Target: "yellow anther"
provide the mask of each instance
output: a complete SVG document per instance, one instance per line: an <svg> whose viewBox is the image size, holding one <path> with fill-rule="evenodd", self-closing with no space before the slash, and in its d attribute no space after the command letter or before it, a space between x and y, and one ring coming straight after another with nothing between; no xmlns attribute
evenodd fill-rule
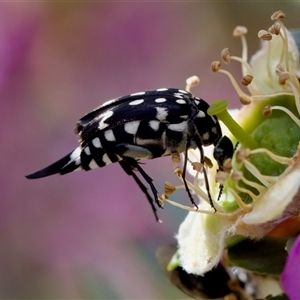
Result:
<svg viewBox="0 0 300 300"><path fill-rule="evenodd" d="M242 179L243 177L243 173L241 171L235 170L234 170L231 175L231 179L234 181L238 181Z"/></svg>
<svg viewBox="0 0 300 300"><path fill-rule="evenodd" d="M218 72L221 66L221 62L219 61L214 61L213 63L212 61L211 68L212 72L216 73L217 72Z"/></svg>
<svg viewBox="0 0 300 300"><path fill-rule="evenodd" d="M281 24L277 22L277 23L274 24L267 30L272 34L278 35L280 32L281 28Z"/></svg>
<svg viewBox="0 0 300 300"><path fill-rule="evenodd" d="M172 162L175 163L180 163L181 159L179 153L173 153L171 156Z"/></svg>
<svg viewBox="0 0 300 300"><path fill-rule="evenodd" d="M271 17L271 20L278 20L284 18L285 18L285 14L281 11L280 10L275 12L274 12Z"/></svg>
<svg viewBox="0 0 300 300"><path fill-rule="evenodd" d="M211 160L209 160L211 159L205 156L204 159L204 165L208 167L208 168L212 168L213 166L213 164Z"/></svg>
<svg viewBox="0 0 300 300"><path fill-rule="evenodd" d="M284 72L280 73L278 80L279 80L279 84L284 85L289 78L290 80L290 74L287 72Z"/></svg>
<svg viewBox="0 0 300 300"><path fill-rule="evenodd" d="M245 105L249 105L251 102L251 98L245 94L244 95L240 95L239 98L239 99L241 103L241 104Z"/></svg>
<svg viewBox="0 0 300 300"><path fill-rule="evenodd" d="M231 59L231 56L229 48L224 48L221 52L221 56L223 61L227 64L229 64Z"/></svg>
<svg viewBox="0 0 300 300"><path fill-rule="evenodd" d="M224 161L222 166L224 171L228 173L232 170L232 159L230 158L226 158L228 159L224 159L226 160Z"/></svg>
<svg viewBox="0 0 300 300"><path fill-rule="evenodd" d="M253 76L248 74L244 76L241 82L242 85L247 86L250 84L251 84L252 80L253 80Z"/></svg>
<svg viewBox="0 0 300 300"><path fill-rule="evenodd" d="M258 33L258 38L262 39L260 40L268 41L272 39L272 34L269 32L265 30L260 30Z"/></svg>
<svg viewBox="0 0 300 300"><path fill-rule="evenodd" d="M200 81L199 77L195 75L193 76L192 76L186 79L186 90L190 92L191 88L195 87L195 86L199 85Z"/></svg>
<svg viewBox="0 0 300 300"><path fill-rule="evenodd" d="M246 34L247 34L248 30L246 27L242 26L236 26L233 32L233 36L236 37L240 37Z"/></svg>
<svg viewBox="0 0 300 300"><path fill-rule="evenodd" d="M219 171L218 173L217 171L216 177L215 179L217 183L222 184L222 185L225 184L225 183L227 179L228 175L227 173L223 171Z"/></svg>
<svg viewBox="0 0 300 300"><path fill-rule="evenodd" d="M167 195L174 193L176 191L176 187L171 183L169 182L165 182L164 189L164 193Z"/></svg>
<svg viewBox="0 0 300 300"><path fill-rule="evenodd" d="M181 168L178 167L174 169L173 173L180 177L181 175L182 177L182 172Z"/></svg>
<svg viewBox="0 0 300 300"><path fill-rule="evenodd" d="M194 171L201 173L203 172L203 165L199 162L195 162L191 163L192 166Z"/></svg>
<svg viewBox="0 0 300 300"><path fill-rule="evenodd" d="M266 105L263 109L262 114L263 112L263 115L267 117L271 115L272 113L272 106L270 105Z"/></svg>
<svg viewBox="0 0 300 300"><path fill-rule="evenodd" d="M239 163L244 161L250 154L250 149L246 148L242 148L236 151L236 161Z"/></svg>

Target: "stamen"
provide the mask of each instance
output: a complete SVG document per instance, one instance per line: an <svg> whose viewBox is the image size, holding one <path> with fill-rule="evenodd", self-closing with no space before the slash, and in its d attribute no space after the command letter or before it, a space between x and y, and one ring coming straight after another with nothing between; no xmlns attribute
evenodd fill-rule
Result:
<svg viewBox="0 0 300 300"><path fill-rule="evenodd" d="M236 202L240 209L244 211L249 212L252 210L253 206L251 204L247 204L243 202L241 198L232 188L228 187L227 188L227 189L233 196Z"/></svg>
<svg viewBox="0 0 300 300"><path fill-rule="evenodd" d="M241 192L248 194L252 199L255 203L256 200L258 200L259 196L256 195L251 191L247 189L243 188L238 185L238 183L235 184L236 189L240 191Z"/></svg>
<svg viewBox="0 0 300 300"><path fill-rule="evenodd" d="M251 181L247 179L243 176L242 175L241 181L242 181L249 186L254 188L261 194L265 192L266 190L266 188L258 183Z"/></svg>
<svg viewBox="0 0 300 300"><path fill-rule="evenodd" d="M231 57L229 48L224 48L221 52L221 56L223 60L226 64L229 64L230 62L230 57Z"/></svg>
<svg viewBox="0 0 300 300"><path fill-rule="evenodd" d="M211 64L211 68L213 72L217 72L226 74L229 78L232 84L239 96L240 100L242 104L246 105L251 103L251 97L242 91L242 90L231 73L226 70L222 69L220 69L221 63L217 61L216 61Z"/></svg>
<svg viewBox="0 0 300 300"><path fill-rule="evenodd" d="M224 161L222 166L224 171L227 173L229 173L232 169L232 159L230 158L226 158L228 159L224 159L226 160Z"/></svg>
<svg viewBox="0 0 300 300"><path fill-rule="evenodd" d="M258 169L249 161L247 160L245 160L243 161L244 165L248 171L260 181L267 187L269 187L273 184L274 184L278 181L278 177L272 176L262 175Z"/></svg>
<svg viewBox="0 0 300 300"><path fill-rule="evenodd" d="M165 182L164 189L164 193L167 195L169 195L175 192L176 190L176 185L175 187L172 183L168 182Z"/></svg>
<svg viewBox="0 0 300 300"><path fill-rule="evenodd" d="M178 169L178 164L180 163L181 159L179 153L174 153L171 155L171 159L173 163L173 165L174 171L177 167Z"/></svg>
<svg viewBox="0 0 300 300"><path fill-rule="evenodd" d="M269 32L265 30L260 30L258 33L258 38L264 41L270 41L272 38L272 34Z"/></svg>
<svg viewBox="0 0 300 300"><path fill-rule="evenodd" d="M246 35L248 31L246 27L242 26L236 26L233 32L233 36L236 37L241 37L245 35L245 33Z"/></svg>
<svg viewBox="0 0 300 300"><path fill-rule="evenodd" d="M167 199L165 201L172 205L188 211L191 211L197 213L202 213L210 215L218 216L223 217L228 215L228 213L217 212L208 210L204 210L191 207L184 205L181 204L171 200Z"/></svg>
<svg viewBox="0 0 300 300"><path fill-rule="evenodd" d="M253 150L252 151L251 149L250 154L263 153L267 154L267 155L275 161L281 164L290 165L292 165L292 158L282 157L284 156L279 156L275 154L269 150L265 148L258 148Z"/></svg>
<svg viewBox="0 0 300 300"><path fill-rule="evenodd" d="M281 11L279 10L275 12L271 15L271 20L274 20L272 21L276 20L278 21L280 19L285 18L285 14Z"/></svg>
<svg viewBox="0 0 300 300"><path fill-rule="evenodd" d="M239 163L243 162L249 155L250 153L250 149L248 148L242 148L236 151L236 162Z"/></svg>
<svg viewBox="0 0 300 300"><path fill-rule="evenodd" d="M208 196L197 184L192 184L190 181L186 180L186 182L188 186L188 188L195 192L197 195L207 202L210 203ZM180 168L176 168L178 169L174 170L174 174L176 174L182 183L183 181L182 174L182 170Z"/></svg>
<svg viewBox="0 0 300 300"><path fill-rule="evenodd" d="M241 83L242 85L247 86L250 84L251 84L252 80L253 80L253 76L248 74L249 75L245 75L242 80Z"/></svg>
<svg viewBox="0 0 300 300"><path fill-rule="evenodd" d="M283 111L289 115L292 120L296 123L299 128L300 126L300 120L289 110L285 107L279 106L270 106L271 108L271 110L279 110Z"/></svg>
<svg viewBox="0 0 300 300"><path fill-rule="evenodd" d="M218 173L217 171L216 177L215 179L217 183L224 185L228 177L228 173L227 173L223 171L219 171Z"/></svg>
<svg viewBox="0 0 300 300"><path fill-rule="evenodd" d="M270 105L266 105L263 109L262 114L267 117L269 117L272 113L272 106Z"/></svg>
<svg viewBox="0 0 300 300"><path fill-rule="evenodd" d="M236 56L232 56L230 52L229 48L224 48L221 52L221 56L223 61L227 64L229 64L231 60L234 60L240 62L242 66L242 73L244 74L248 74L246 73L253 74L251 66L249 64L246 59Z"/></svg>
<svg viewBox="0 0 300 300"><path fill-rule="evenodd" d="M243 173L241 171L235 170L232 174L231 176L232 180L236 183L235 185L236 189L237 189L242 192L246 193L251 197L253 201L257 200L258 196L257 197L254 193L247 189L243 188L238 185L238 181L240 181L243 177Z"/></svg>
<svg viewBox="0 0 300 300"><path fill-rule="evenodd" d="M191 163L191 164L193 168L193 170L194 170L198 173L202 173L203 171L203 165L199 162L195 162Z"/></svg>
<svg viewBox="0 0 300 300"><path fill-rule="evenodd" d="M271 26L268 30L271 34L273 34L278 35L280 33L281 27L280 23L277 22Z"/></svg>
<svg viewBox="0 0 300 300"><path fill-rule="evenodd" d="M190 92L192 90L190 89L196 86L199 85L200 81L199 77L195 75L193 76L192 76L187 79L186 80L186 91Z"/></svg>
<svg viewBox="0 0 300 300"><path fill-rule="evenodd" d="M280 84L284 84L287 83L287 84L292 90L295 101L296 107L299 114L300 114L300 97L299 92L300 86L298 77L289 73L287 70L285 70L282 64L278 64L275 69L276 75L280 76L279 77L279 82Z"/></svg>
<svg viewBox="0 0 300 300"><path fill-rule="evenodd" d="M211 160L210 161L210 157L209 159L206 155L204 158L204 165L208 167L208 168L212 168L213 166L213 164Z"/></svg>
<svg viewBox="0 0 300 300"><path fill-rule="evenodd" d="M234 29L233 36L235 37L239 37L241 38L242 46L242 54L240 63L241 61L242 63L242 74L244 74L248 73L252 74L252 70L250 65L248 63L248 50L246 38L245 36L247 32L248 31L246 27L242 26L238 26Z"/></svg>
<svg viewBox="0 0 300 300"><path fill-rule="evenodd" d="M179 178L182 174L182 172L181 168L178 167L173 170L173 174L177 175Z"/></svg>
<svg viewBox="0 0 300 300"><path fill-rule="evenodd" d="M286 68L287 71L289 71L288 58L288 43L287 32L285 27L282 23L280 19L281 19L285 18L285 14L281 11L277 11L273 13L270 20L277 21L277 24L279 24L282 30L279 31L279 35L282 39L283 43L283 49L280 61L282 62L284 61Z"/></svg>
<svg viewBox="0 0 300 300"><path fill-rule="evenodd" d="M290 75L284 68L282 64L283 63L280 63L276 65L275 69L275 73L279 78L279 84L284 85L289 78L290 80Z"/></svg>
<svg viewBox="0 0 300 300"><path fill-rule="evenodd" d="M234 170L231 175L231 177L233 181L237 181L241 180L242 176L243 178L243 174L242 172L238 170Z"/></svg>
<svg viewBox="0 0 300 300"><path fill-rule="evenodd" d="M266 190L265 187L264 187L259 184L255 182L250 181L244 177L243 172L236 170L234 170L231 176L232 180L235 181L242 181L249 186L254 188L260 193L264 192Z"/></svg>

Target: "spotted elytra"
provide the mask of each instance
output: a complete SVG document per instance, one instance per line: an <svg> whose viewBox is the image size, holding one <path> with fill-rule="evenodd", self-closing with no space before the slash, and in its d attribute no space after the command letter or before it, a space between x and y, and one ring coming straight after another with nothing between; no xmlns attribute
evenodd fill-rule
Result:
<svg viewBox="0 0 300 300"><path fill-rule="evenodd" d="M81 118L77 123L75 131L79 138L80 144L76 149L58 161L43 169L27 176L30 180L59 173L64 174L81 169L87 171L99 167L103 167L111 163L119 162L124 171L133 178L146 196L158 221L158 219L154 202L161 207L157 191L151 179L138 163L141 159L153 159L159 157L167 156L177 153L185 153L183 171L182 175L186 190L193 205L197 206L192 197L185 179L185 174L189 148L198 148L201 154L201 164L204 164L203 146L215 145L214 156L221 171L223 163L227 158L231 158L233 154L233 146L228 137L222 135L220 125L216 117L206 114L210 104L184 90L171 88L162 88L155 90L136 93L114 99L106 102ZM150 196L146 187L134 171L138 171L150 187L154 198ZM212 206L208 183L206 187Z"/></svg>

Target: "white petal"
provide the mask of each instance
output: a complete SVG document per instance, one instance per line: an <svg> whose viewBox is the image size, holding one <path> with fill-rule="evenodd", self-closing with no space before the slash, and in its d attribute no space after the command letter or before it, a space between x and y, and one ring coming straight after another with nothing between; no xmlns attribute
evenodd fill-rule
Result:
<svg viewBox="0 0 300 300"><path fill-rule="evenodd" d="M257 200L252 211L244 216L243 215L242 221L247 224L259 224L267 222L273 220L282 214L287 207L293 200L296 195L299 191L300 187L300 158L299 161L293 166L292 171L288 172L281 177L278 182L268 189L266 193Z"/></svg>
<svg viewBox="0 0 300 300"><path fill-rule="evenodd" d="M184 221L180 226L179 231L177 236L179 248L178 252L180 259L180 264L187 273L191 273L197 275L203 275L218 264L222 256L225 245L225 239L227 236L227 230L232 224L232 223L224 219L218 217L195 212L190 212Z"/></svg>

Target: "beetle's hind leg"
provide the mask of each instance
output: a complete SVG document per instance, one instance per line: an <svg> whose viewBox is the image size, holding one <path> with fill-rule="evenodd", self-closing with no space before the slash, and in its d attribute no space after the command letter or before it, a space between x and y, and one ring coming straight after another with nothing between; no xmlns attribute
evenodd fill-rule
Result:
<svg viewBox="0 0 300 300"><path fill-rule="evenodd" d="M116 154L120 156L126 165L122 163L121 165L127 174L132 175L138 185L146 196L152 208L157 219L156 210L154 204L155 201L158 206L162 208L162 206L158 198L158 193L153 183L152 179L142 168L138 163L136 159L143 159L152 158L152 152L146 148L141 146L122 143L115 146L115 150ZM154 197L154 200L150 196L147 189L134 172L134 168L139 172L150 187L151 190Z"/></svg>
<svg viewBox="0 0 300 300"><path fill-rule="evenodd" d="M136 164L140 167L137 162L133 159L130 158L130 159L125 158L119 162L124 171L130 176L132 176L135 181L145 195L151 207L156 219L156 221L160 221L157 214L157 210L154 204L153 198L150 195L147 188L142 182L136 174L135 175L134 169L136 168L135 164ZM156 204L157 202L160 207L161 207L157 200L156 199L155 197ZM157 192L154 186L153 186L156 192L156 198L157 196ZM134 163L130 160L134 160L136 162ZM152 180L148 175L147 176Z"/></svg>

